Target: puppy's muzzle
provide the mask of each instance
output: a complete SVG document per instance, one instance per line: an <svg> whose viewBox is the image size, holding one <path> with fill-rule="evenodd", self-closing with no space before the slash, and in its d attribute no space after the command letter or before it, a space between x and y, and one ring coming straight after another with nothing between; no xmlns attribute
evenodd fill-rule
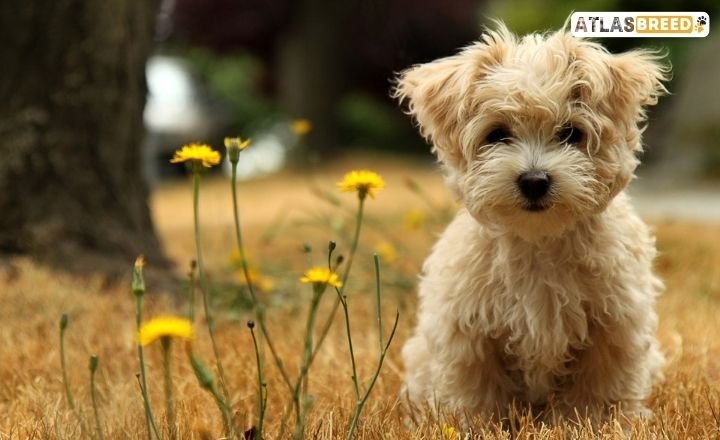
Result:
<svg viewBox="0 0 720 440"><path fill-rule="evenodd" d="M536 170L533 170L522 173L518 178L517 183L521 193L528 203L524 208L531 211L539 211L544 210L546 206L542 202L549 192L551 184L551 177L544 171Z"/></svg>

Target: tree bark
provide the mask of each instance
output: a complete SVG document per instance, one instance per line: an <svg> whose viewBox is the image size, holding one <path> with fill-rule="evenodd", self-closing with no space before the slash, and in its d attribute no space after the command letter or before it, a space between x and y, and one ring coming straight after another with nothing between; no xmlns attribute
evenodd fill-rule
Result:
<svg viewBox="0 0 720 440"><path fill-rule="evenodd" d="M279 42L277 67L279 72L278 81L280 99L284 107L293 118L307 118L312 124L312 129L305 142L305 148L295 154L295 159L302 164L315 161L321 156L337 149L337 136L335 132L337 125L337 107L344 87L343 26L347 19L347 1L300 0L296 6L297 12L287 32Z"/></svg>
<svg viewBox="0 0 720 440"><path fill-rule="evenodd" d="M7 1L0 6L3 37L0 47L0 97L0 212L0 253L24 253L71 268L97 264L100 271L106 271L110 263L120 258L129 263L120 270L125 271L136 255L142 253L155 264L166 263L155 234L147 203L148 190L141 173L142 113L146 95L144 68L152 45L156 3L151 0L51 0L26 0L17 2Z"/></svg>

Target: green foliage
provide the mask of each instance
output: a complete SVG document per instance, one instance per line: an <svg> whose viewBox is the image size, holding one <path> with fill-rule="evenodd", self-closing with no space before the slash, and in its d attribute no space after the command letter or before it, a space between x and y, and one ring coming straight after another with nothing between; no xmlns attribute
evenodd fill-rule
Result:
<svg viewBox="0 0 720 440"><path fill-rule="evenodd" d="M219 55L203 48L189 48L187 52L180 55L185 57L200 75L212 94L220 97L230 104L234 119L233 128L239 131L244 131L258 121L262 121L276 114L276 106L272 99L261 94L259 85L265 72L261 61L247 53L240 53Z"/></svg>
<svg viewBox="0 0 720 440"><path fill-rule="evenodd" d="M622 10L617 0L587 0L580 2L576 0L516 0L500 1L496 0L490 3L483 16L487 19L501 19L510 28L512 32L520 35L547 30L554 30L560 28L574 11L605 11Z"/></svg>
<svg viewBox="0 0 720 440"><path fill-rule="evenodd" d="M695 138L703 145L707 146L706 150L705 159L702 171L705 176L716 179L720 178L720 142L717 141L720 137L720 128L716 125L707 125L696 131L697 131Z"/></svg>
<svg viewBox="0 0 720 440"><path fill-rule="evenodd" d="M395 148L399 145L406 144L409 137L408 129L409 125L401 117L401 113L397 111L395 104L386 100L382 100L367 93L359 92L353 92L344 96L339 105L338 116L343 135L350 143L373 147L391 147Z"/></svg>

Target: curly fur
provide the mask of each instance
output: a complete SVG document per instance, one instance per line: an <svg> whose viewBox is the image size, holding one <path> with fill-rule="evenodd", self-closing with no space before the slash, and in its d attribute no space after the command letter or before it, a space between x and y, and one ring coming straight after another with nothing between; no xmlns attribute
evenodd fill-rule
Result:
<svg viewBox="0 0 720 440"><path fill-rule="evenodd" d="M596 43L573 38L564 31L515 38L501 23L498 28L453 56L410 68L399 76L394 95L406 104L424 136L431 142L446 175L446 182L463 206L434 247L422 270L417 328L401 352L406 366L405 392L412 402L488 416L503 416L512 401L541 406L552 402L555 411L572 417L578 411L603 419L611 406L620 406L628 414L648 414L643 404L655 379L660 378L663 359L655 335L657 317L652 307L663 285L650 268L655 254L654 238L635 213L624 192L638 163L646 107L656 103L669 70L654 52L639 50L613 55ZM553 179L540 211L527 209L528 201L518 187L518 176L530 170L542 170ZM572 127L583 135L574 144L560 137L563 127ZM505 140L490 142L486 136L499 126L510 134Z"/></svg>

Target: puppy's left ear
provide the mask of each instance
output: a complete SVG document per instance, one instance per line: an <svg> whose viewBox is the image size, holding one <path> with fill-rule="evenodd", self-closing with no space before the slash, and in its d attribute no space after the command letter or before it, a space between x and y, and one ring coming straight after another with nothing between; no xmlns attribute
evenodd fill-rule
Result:
<svg viewBox="0 0 720 440"><path fill-rule="evenodd" d="M670 66L662 62L664 56L656 52L644 50L636 50L611 56L609 63L612 76L614 105L635 113L636 121L644 120L645 116L643 107L655 105L658 101L658 97L668 93L663 83L670 79Z"/></svg>
<svg viewBox="0 0 720 440"><path fill-rule="evenodd" d="M630 147L628 154L632 154L629 158L623 159L616 158L615 163L619 165L610 185L610 191L613 196L623 189L631 180L638 161L633 154L642 151L641 135L643 130L638 128L638 124L646 120L646 107L657 104L659 96L669 93L663 83L669 80L670 67L662 62L663 56L655 52L643 50L636 50L615 55L610 55L607 63L610 70L610 90L603 105L622 135L626 145Z"/></svg>

